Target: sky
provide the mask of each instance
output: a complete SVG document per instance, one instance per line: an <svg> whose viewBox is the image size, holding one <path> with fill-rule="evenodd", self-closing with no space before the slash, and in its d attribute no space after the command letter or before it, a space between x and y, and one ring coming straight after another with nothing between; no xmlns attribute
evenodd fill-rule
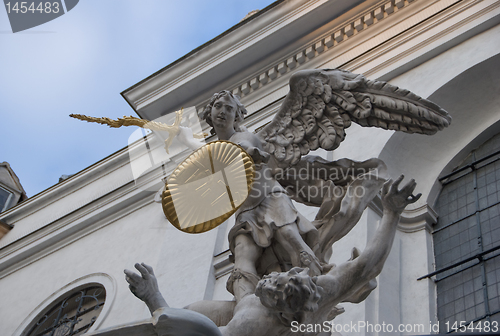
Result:
<svg viewBox="0 0 500 336"><path fill-rule="evenodd" d="M118 118L124 115L137 115L119 93L164 67L238 23L248 12L268 6L273 0L81 0L72 10L50 22L18 33L12 33L5 7L0 7L0 120L1 137L0 160L9 162L29 197L33 196L55 184L63 174L74 174L126 146L135 127L112 129L102 125L86 123L69 117L70 113Z"/></svg>

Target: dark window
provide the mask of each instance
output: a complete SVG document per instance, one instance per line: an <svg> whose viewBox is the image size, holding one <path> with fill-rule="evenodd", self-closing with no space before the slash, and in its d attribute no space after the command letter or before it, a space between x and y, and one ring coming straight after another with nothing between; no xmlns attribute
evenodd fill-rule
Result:
<svg viewBox="0 0 500 336"><path fill-rule="evenodd" d="M53 302L25 331L22 336L74 336L86 333L94 323L99 315L103 307L106 295L104 287L98 284L90 284L78 289L70 291Z"/></svg>
<svg viewBox="0 0 500 336"><path fill-rule="evenodd" d="M440 323L440 333L445 333L454 323L463 321L468 326L470 322L486 324L500 323L500 215L500 135L497 135L469 154L465 161L451 174L441 180L443 188L436 204L439 219L433 235L436 270L438 319Z"/></svg>
<svg viewBox="0 0 500 336"><path fill-rule="evenodd" d="M12 193L8 191L1 187L0 188L0 212L6 210L9 202L12 195Z"/></svg>

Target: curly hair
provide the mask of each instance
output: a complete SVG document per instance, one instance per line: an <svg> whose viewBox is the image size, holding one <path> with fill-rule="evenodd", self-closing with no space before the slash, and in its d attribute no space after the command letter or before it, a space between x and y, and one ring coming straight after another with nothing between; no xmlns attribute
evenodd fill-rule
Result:
<svg viewBox="0 0 500 336"><path fill-rule="evenodd" d="M306 311L312 312L318 310L318 302L321 297L321 287L316 285L313 278L308 275L308 268L304 269L299 267L293 267L290 271L281 273L274 272L263 277L258 284L256 290L255 294L261 299L261 303L268 308L277 310L281 312L294 314ZM262 286L266 280L271 280L274 284L270 286Z"/></svg>
<svg viewBox="0 0 500 336"><path fill-rule="evenodd" d="M235 131L242 131L239 125L244 119L244 115L246 115L247 111L244 106L240 101L240 96L235 95L231 92L226 90L221 90L223 91L218 92L213 95L208 103L203 110L202 115L202 119L206 121L212 128L211 133L213 134L216 132L213 128L213 123L211 119L211 111L214 104L218 99L224 96L227 96L235 102L237 107L235 117Z"/></svg>

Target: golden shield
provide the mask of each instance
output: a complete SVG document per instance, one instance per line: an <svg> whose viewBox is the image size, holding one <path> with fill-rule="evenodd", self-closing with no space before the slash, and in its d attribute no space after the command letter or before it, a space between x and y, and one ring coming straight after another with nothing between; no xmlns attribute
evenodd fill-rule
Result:
<svg viewBox="0 0 500 336"><path fill-rule="evenodd" d="M232 215L243 203L249 195L255 172L252 159L241 146L228 141L216 141L205 145L188 156L173 172L167 180L162 197L163 210L168 220L179 230L189 233L202 233L217 227Z"/></svg>

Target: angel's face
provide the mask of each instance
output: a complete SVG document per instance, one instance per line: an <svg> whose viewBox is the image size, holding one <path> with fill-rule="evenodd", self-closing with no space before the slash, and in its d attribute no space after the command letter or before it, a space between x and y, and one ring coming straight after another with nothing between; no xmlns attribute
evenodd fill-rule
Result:
<svg viewBox="0 0 500 336"><path fill-rule="evenodd" d="M211 114L211 119L214 126L216 130L218 129L225 130L229 129L234 129L234 125L236 114L237 109L237 105L232 98L227 95L223 95L213 103Z"/></svg>

